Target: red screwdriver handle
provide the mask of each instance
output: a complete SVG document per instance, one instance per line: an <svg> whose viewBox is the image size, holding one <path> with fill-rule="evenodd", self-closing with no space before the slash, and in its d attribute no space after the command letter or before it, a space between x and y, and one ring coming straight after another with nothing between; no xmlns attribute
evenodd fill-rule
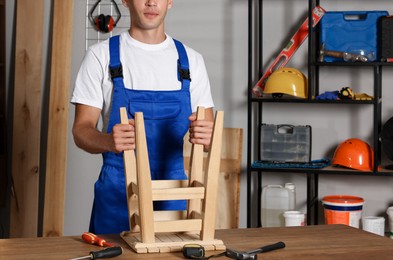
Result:
<svg viewBox="0 0 393 260"><path fill-rule="evenodd" d="M82 239L86 242L90 244L93 244L104 247L107 247L114 246L110 243L106 242L106 240L101 238L94 234L89 232L84 232L82 235Z"/></svg>

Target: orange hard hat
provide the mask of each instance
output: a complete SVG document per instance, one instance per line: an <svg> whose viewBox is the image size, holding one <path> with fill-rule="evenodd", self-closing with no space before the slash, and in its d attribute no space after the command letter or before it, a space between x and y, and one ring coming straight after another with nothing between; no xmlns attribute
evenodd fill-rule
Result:
<svg viewBox="0 0 393 260"><path fill-rule="evenodd" d="M336 149L333 157L332 164L346 167L357 170L366 171L373 171L374 159L373 151L369 144L360 139L355 138L351 138L341 143Z"/></svg>

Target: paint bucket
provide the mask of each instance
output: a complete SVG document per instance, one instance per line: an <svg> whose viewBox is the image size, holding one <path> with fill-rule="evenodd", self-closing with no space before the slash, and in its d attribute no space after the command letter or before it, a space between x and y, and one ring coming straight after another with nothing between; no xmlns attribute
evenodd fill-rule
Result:
<svg viewBox="0 0 393 260"><path fill-rule="evenodd" d="M385 218L383 217L372 216L362 217L362 229L365 231L376 234L382 236L386 235L385 234Z"/></svg>
<svg viewBox="0 0 393 260"><path fill-rule="evenodd" d="M332 195L323 197L322 202L324 207L325 223L328 224L343 224L357 228L359 228L360 219L361 219L362 210L364 203L364 199L360 197L347 195Z"/></svg>
<svg viewBox="0 0 393 260"><path fill-rule="evenodd" d="M306 220L305 213L303 213L299 211L285 211L283 215L284 215L285 221L285 225L286 227L295 226L305 226Z"/></svg>

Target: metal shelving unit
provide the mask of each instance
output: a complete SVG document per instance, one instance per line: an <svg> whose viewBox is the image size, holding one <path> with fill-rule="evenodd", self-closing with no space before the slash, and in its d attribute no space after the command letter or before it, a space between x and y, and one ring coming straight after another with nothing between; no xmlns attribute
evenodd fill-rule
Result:
<svg viewBox="0 0 393 260"><path fill-rule="evenodd" d="M316 6L320 4L320 0L308 0L308 7L309 26L308 49L308 82L309 89L315 96L319 94L319 69L325 67L333 66L338 67L369 67L373 72L373 78L374 85L373 90L374 96L374 100L343 100L339 101L331 100L318 100L312 99L310 93L308 99L275 99L266 97L260 98L253 97L251 89L262 76L262 42L263 36L262 27L263 0L248 0L249 6L248 28L249 32L248 41L249 54L248 71L248 118L247 141L247 227L252 227L252 211L254 204L255 197L253 192L257 192L257 226L261 226L260 221L260 211L261 205L260 196L262 189L261 181L263 172L274 172L303 173L307 175L307 224L318 224L318 179L319 175L328 174L333 174L363 176L393 176L393 171L383 170L379 170L378 166L381 164L381 144L379 138L381 130L382 90L382 68L385 66L393 66L393 63L374 62L364 63L328 62L317 62L318 44L318 30L312 30L312 9ZM290 168L256 168L251 166L254 160L260 160L260 150L261 132L260 126L263 121L262 117L263 103L299 103L313 105L323 104L340 105L364 105L373 107L373 134L374 160L374 170L369 172L349 170L332 167L327 167L322 169ZM257 149L253 148L253 143L256 144ZM256 179L254 174L257 174Z"/></svg>

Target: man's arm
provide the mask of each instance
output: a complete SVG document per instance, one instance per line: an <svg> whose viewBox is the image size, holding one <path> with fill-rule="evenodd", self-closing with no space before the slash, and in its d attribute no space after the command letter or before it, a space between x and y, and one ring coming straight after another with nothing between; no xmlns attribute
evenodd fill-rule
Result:
<svg viewBox="0 0 393 260"><path fill-rule="evenodd" d="M191 121L189 129L190 135L189 141L194 144L200 144L204 145L204 151L209 151L210 147L211 139L213 128L213 122L214 118L213 113L213 109L211 108L207 108L209 109L205 109L205 119L203 120L196 120L196 113L193 113L189 118L190 122Z"/></svg>
<svg viewBox="0 0 393 260"><path fill-rule="evenodd" d="M74 122L72 131L75 143L78 147L90 153L94 154L106 152L113 152L117 153L126 150L135 149L135 137L133 120L130 120L130 125L118 124L113 127L111 134L103 133L96 128L99 118L101 110L97 108L80 104L76 104Z"/></svg>

